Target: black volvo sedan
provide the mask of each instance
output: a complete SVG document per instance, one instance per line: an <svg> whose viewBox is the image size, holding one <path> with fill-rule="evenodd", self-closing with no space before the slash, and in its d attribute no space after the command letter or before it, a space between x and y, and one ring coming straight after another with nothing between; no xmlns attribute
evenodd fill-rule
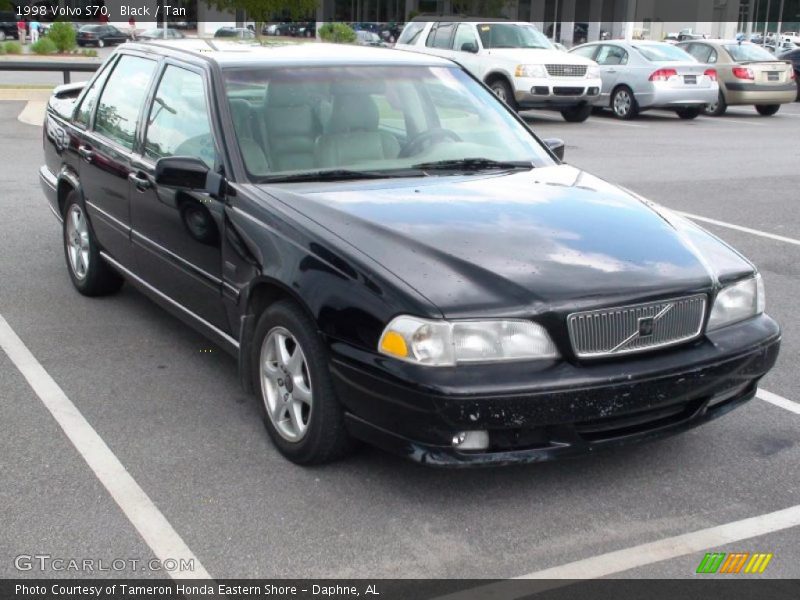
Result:
<svg viewBox="0 0 800 600"><path fill-rule="evenodd" d="M458 65L439 58L385 49L311 44L264 48L233 43L188 40L126 45L110 57L89 83L58 87L47 107L41 182L53 212L61 222L68 275L79 292L91 296L114 293L125 280L238 357L242 385L258 397L268 434L285 457L304 465L340 458L360 439L429 465L473 465L539 461L669 435L719 417L753 398L759 379L775 364L780 342L780 327L764 313L764 287L757 269L737 251L691 222L643 198L561 162L563 142L539 139L519 117Z"/></svg>

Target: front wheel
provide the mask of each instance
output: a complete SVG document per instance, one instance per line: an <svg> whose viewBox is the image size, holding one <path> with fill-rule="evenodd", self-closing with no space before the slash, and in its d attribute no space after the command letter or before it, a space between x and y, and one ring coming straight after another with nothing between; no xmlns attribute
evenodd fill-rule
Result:
<svg viewBox="0 0 800 600"><path fill-rule="evenodd" d="M568 122L584 122L591 115L593 110L591 105L584 104L582 105L574 106L561 110L562 117Z"/></svg>
<svg viewBox="0 0 800 600"><path fill-rule="evenodd" d="M293 302L281 301L270 306L260 317L255 330L252 357L254 388L259 396L265 426L274 444L286 458L298 464L309 465L329 462L346 455L353 445L345 428L344 412L335 394L329 368L328 353L317 332L317 328L311 318Z"/></svg>
<svg viewBox="0 0 800 600"><path fill-rule="evenodd" d="M699 116L701 112L701 108L697 107L684 107L676 110L676 114L682 119L686 120L690 120L694 119Z"/></svg>
<svg viewBox="0 0 800 600"><path fill-rule="evenodd" d="M511 87L505 79L496 79L489 84L490 89L494 92L496 96L504 102L515 111L519 109Z"/></svg>
<svg viewBox="0 0 800 600"><path fill-rule="evenodd" d="M771 116L777 113L780 108L780 104L776 105L756 105L755 107L758 113L763 116Z"/></svg>
<svg viewBox="0 0 800 600"><path fill-rule="evenodd" d="M82 203L80 201L77 193L73 191L69 193L66 199L66 209L64 214L63 231L63 241L66 260L70 277L75 288L82 294L88 296L98 296L110 294L119 290L123 283L123 279L106 263L102 260Z"/></svg>
<svg viewBox="0 0 800 600"><path fill-rule="evenodd" d="M726 112L727 108L727 104L724 95L722 91L719 91L717 102L706 105L704 109L704 114L711 116L721 116Z"/></svg>
<svg viewBox="0 0 800 600"><path fill-rule="evenodd" d="M631 89L624 86L617 88L613 94L611 100L611 107L614 114L617 118L624 120L630 120L636 117L638 113L638 105Z"/></svg>

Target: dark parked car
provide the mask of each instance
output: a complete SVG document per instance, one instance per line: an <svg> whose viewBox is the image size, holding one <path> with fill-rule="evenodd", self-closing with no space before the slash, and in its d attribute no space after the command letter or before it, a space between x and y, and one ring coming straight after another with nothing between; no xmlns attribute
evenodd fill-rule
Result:
<svg viewBox="0 0 800 600"><path fill-rule="evenodd" d="M163 28L153 28L137 34L137 39L142 40L171 39L182 39L186 37L181 30L173 28L167 28L165 37Z"/></svg>
<svg viewBox="0 0 800 600"><path fill-rule="evenodd" d="M221 38L244 39L255 39L255 33L251 30L247 28L223 27L215 31L214 38Z"/></svg>
<svg viewBox="0 0 800 600"><path fill-rule="evenodd" d="M119 44L126 42L129 38L128 34L110 25L85 25L78 30L76 42L80 46L86 46L93 45L101 47Z"/></svg>
<svg viewBox="0 0 800 600"><path fill-rule="evenodd" d="M0 42L9 39L17 39L18 37L17 23L20 18L12 11L0 11Z"/></svg>
<svg viewBox="0 0 800 600"><path fill-rule="evenodd" d="M800 48L796 48L783 53L778 57L782 60L788 61L792 63L794 74L794 79L797 86L797 96L796 100L800 103Z"/></svg>
<svg viewBox="0 0 800 600"><path fill-rule="evenodd" d="M434 56L343 45L303 44L216 52L201 40L126 44L109 58L90 83L58 87L47 106L41 183L52 211L63 224L63 244L69 276L81 295L113 294L126 280L238 358L241 383L257 395L268 433L283 455L300 464L320 463L344 455L355 437L429 465L458 465L532 462L665 436L719 417L753 398L759 379L774 365L780 345L780 328L765 312L761 277L751 262L699 226L647 200L560 161L564 143L540 140L514 112L457 64Z"/></svg>

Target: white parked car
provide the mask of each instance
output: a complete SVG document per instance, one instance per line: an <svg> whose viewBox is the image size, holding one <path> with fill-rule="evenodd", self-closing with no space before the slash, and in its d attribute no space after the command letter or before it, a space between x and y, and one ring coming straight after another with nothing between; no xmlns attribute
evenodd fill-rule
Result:
<svg viewBox="0 0 800 600"><path fill-rule="evenodd" d="M514 110L537 108L559 110L566 121L577 122L584 121L591 113L591 107L599 96L601 87L600 71L595 62L577 55L571 55L557 50L547 38L530 23L516 22L412 22L407 24L396 44L396 48L436 55L454 60L487 85Z"/></svg>

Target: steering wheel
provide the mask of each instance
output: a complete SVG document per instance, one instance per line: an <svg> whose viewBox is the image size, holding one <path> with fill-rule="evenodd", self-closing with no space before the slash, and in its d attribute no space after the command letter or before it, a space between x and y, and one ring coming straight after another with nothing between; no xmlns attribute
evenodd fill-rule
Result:
<svg viewBox="0 0 800 600"><path fill-rule="evenodd" d="M408 140L398 156L402 158L416 155L423 151L426 147L432 145L438 141L443 141L447 139L457 142L463 141L461 137L452 130L441 128L433 128L420 133Z"/></svg>

